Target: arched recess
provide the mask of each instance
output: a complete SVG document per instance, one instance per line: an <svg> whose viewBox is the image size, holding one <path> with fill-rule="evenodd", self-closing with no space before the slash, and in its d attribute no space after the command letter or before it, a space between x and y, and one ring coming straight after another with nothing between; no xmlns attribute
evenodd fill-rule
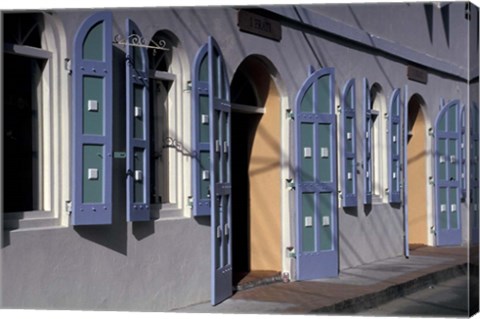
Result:
<svg viewBox="0 0 480 319"><path fill-rule="evenodd" d="M426 104L423 98L419 94L415 94L408 100L408 130L407 153L407 169L409 182L407 191L409 210L408 218L409 232L409 244L419 244L428 245L428 225L427 184L427 120L424 114Z"/></svg>
<svg viewBox="0 0 480 319"><path fill-rule="evenodd" d="M238 283L241 279L250 274L244 281L254 276L267 277L278 274L282 269L282 205L281 186L282 166L281 97L279 88L275 82L277 71L270 61L263 56L251 55L244 59L236 70L231 83L232 127L232 210L232 240L234 284Z"/></svg>

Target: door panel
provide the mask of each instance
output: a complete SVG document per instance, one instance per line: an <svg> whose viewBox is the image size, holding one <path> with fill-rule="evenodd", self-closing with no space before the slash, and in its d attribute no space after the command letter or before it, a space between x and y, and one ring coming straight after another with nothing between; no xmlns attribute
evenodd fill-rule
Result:
<svg viewBox="0 0 480 319"><path fill-rule="evenodd" d="M212 121L209 134L210 138L210 187L212 195L210 199L211 215L212 268L211 304L216 305L232 295L232 273L231 240L230 232L231 226L231 205L230 138L230 121L231 110L229 100L229 85L222 55L218 46L213 38L209 36L208 51L208 68L209 78L208 84L209 98L209 116Z"/></svg>
<svg viewBox="0 0 480 319"><path fill-rule="evenodd" d="M460 205L461 189L460 166L461 151L460 144L461 131L460 128L460 105L457 99L446 104L442 109L438 115L435 124L435 162L435 190L436 232L436 243L438 246L451 245L461 245L461 222Z"/></svg>
<svg viewBox="0 0 480 319"><path fill-rule="evenodd" d="M477 103L472 103L470 111L470 190L471 234L471 240L473 244L478 244L479 238L479 163L479 113Z"/></svg>
<svg viewBox="0 0 480 319"><path fill-rule="evenodd" d="M297 96L296 103L295 125L296 184L297 230L297 255L296 262L298 279L303 280L338 276L337 206L337 164L336 117L334 111L334 69L326 68L311 74L304 83Z"/></svg>

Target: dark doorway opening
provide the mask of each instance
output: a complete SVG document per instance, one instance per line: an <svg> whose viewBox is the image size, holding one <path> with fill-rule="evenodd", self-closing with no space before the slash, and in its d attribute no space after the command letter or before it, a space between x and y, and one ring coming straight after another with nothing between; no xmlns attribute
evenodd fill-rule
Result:
<svg viewBox="0 0 480 319"><path fill-rule="evenodd" d="M280 96L273 80L274 69L265 57L250 56L240 64L233 77L230 90L232 110L231 134L232 150L232 251L233 285L238 290L281 280L281 214L280 195L281 129Z"/></svg>
<svg viewBox="0 0 480 319"><path fill-rule="evenodd" d="M262 115L239 113L232 112L232 125L231 129L232 137L232 187L235 191L232 194L232 251L234 252L232 257L233 277L233 285L236 286L250 271L250 229L249 225L250 221L250 192L248 168L252 147L256 129Z"/></svg>

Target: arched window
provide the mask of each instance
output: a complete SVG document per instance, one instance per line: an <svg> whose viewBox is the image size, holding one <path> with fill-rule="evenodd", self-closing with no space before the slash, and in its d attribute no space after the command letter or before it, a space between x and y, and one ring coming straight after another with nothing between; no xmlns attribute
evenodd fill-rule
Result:
<svg viewBox="0 0 480 319"><path fill-rule="evenodd" d="M23 219L36 218L40 214L48 219L42 226L52 226L58 224L60 212L68 198L68 188L60 189L61 184L68 184L68 174L61 173L67 163L62 161L65 157L61 150L68 150L67 141L68 124L60 128L60 122L68 120L67 112L59 106L67 104L64 85L67 77L66 72L60 73L60 66L56 61L62 60L63 48L58 46L56 40L61 36L59 28L53 17L40 13L3 13L3 76L7 80L3 82L4 102L3 110L4 122L4 170L3 178L6 186L4 190L4 212L21 214L6 214L4 224L7 229L20 227L14 220L23 215ZM54 155L61 159L53 162ZM21 226L30 227L28 221Z"/></svg>
<svg viewBox="0 0 480 319"><path fill-rule="evenodd" d="M177 37L169 31L162 30L155 33L150 42L150 46L165 46L168 50L149 49L150 88L150 112L151 116L150 131L151 165L150 169L151 187L151 202L154 208L153 217L167 216L169 212L178 211L181 207L184 192L180 180L184 176L183 161L188 152L185 147L186 143L183 137L191 135L183 133L185 129L189 129L183 120L185 112L183 107L182 66L181 46Z"/></svg>
<svg viewBox="0 0 480 319"><path fill-rule="evenodd" d="M372 122L372 128L371 135L372 139L371 143L372 147L372 178L373 188L372 186L373 199L377 198L377 200L385 198L385 188L387 188L387 180L385 177L387 171L386 154L387 145L385 133L387 129L385 118L386 108L386 103L382 88L378 83L374 83L370 89Z"/></svg>

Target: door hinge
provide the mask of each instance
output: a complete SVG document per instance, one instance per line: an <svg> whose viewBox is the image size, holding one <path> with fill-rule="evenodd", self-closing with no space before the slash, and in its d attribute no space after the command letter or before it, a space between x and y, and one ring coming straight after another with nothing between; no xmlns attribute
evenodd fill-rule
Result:
<svg viewBox="0 0 480 319"><path fill-rule="evenodd" d="M294 118L294 114L292 110L293 109L286 109L286 112L287 118L293 120Z"/></svg>
<svg viewBox="0 0 480 319"><path fill-rule="evenodd" d="M65 201L65 210L68 215L70 215L72 212L72 204L70 200L66 200L68 201Z"/></svg>
<svg viewBox="0 0 480 319"><path fill-rule="evenodd" d="M71 59L67 58L65 58L64 61L64 67L67 72L68 75L71 75L72 73L72 63Z"/></svg>
<svg viewBox="0 0 480 319"><path fill-rule="evenodd" d="M193 206L193 196L188 196L187 199L187 207L191 208L192 210Z"/></svg>
<svg viewBox="0 0 480 319"><path fill-rule="evenodd" d="M294 190L295 188L295 182L292 178L288 178L287 180L286 178L286 186L288 190Z"/></svg>

